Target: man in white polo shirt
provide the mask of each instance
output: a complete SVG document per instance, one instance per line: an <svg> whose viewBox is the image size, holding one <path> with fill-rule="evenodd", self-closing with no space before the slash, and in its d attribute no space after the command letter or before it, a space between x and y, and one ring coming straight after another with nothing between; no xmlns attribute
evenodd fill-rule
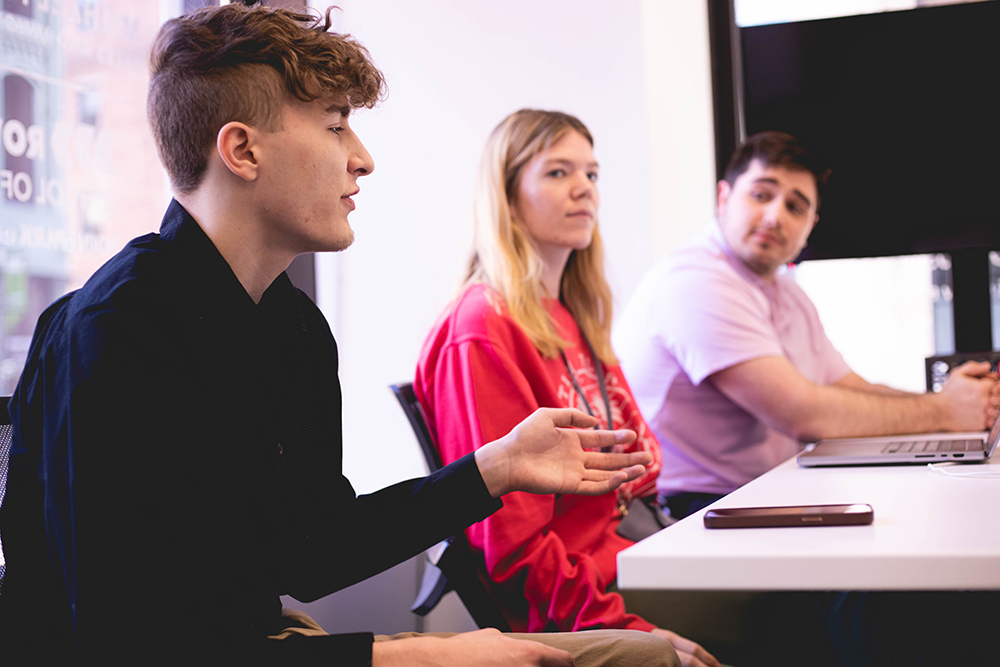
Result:
<svg viewBox="0 0 1000 667"><path fill-rule="evenodd" d="M663 447L663 464L657 487L674 517L680 518L703 507L799 452L801 443L823 438L944 430L968 431L986 429L996 411L990 395L996 381L987 363L968 363L955 370L940 394L915 394L868 383L851 370L826 336L814 305L783 268L798 255L819 218L817 212L829 173L794 137L777 131L754 134L734 153L718 186L717 225L707 239L663 258L644 279L615 327L614 346L638 404Z"/></svg>

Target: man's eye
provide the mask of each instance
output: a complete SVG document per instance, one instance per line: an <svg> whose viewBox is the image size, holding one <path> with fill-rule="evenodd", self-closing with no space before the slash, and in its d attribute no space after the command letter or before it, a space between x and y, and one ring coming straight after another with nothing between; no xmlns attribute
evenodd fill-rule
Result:
<svg viewBox="0 0 1000 667"><path fill-rule="evenodd" d="M751 191L750 195L754 200L759 201L766 201L770 198L767 192L761 191Z"/></svg>
<svg viewBox="0 0 1000 667"><path fill-rule="evenodd" d="M333 132L337 134L340 134L344 129L343 127L339 126L335 126L335 127L328 128Z"/></svg>
<svg viewBox="0 0 1000 667"><path fill-rule="evenodd" d="M587 176L589 180L593 182L597 182L598 178L598 173L596 172L589 172Z"/></svg>

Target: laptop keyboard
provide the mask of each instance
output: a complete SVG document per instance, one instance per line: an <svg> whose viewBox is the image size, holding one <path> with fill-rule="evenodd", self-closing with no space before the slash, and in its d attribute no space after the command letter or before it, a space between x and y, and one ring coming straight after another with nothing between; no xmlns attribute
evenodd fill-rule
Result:
<svg viewBox="0 0 1000 667"><path fill-rule="evenodd" d="M896 441L888 443L880 453L932 452L955 452L978 451L983 449L983 442L979 440L955 440L933 441L917 440L915 441Z"/></svg>

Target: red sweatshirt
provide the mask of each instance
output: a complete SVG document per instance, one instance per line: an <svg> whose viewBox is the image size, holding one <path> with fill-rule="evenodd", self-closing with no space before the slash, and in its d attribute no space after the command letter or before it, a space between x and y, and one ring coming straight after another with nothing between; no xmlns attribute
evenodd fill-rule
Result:
<svg viewBox="0 0 1000 667"><path fill-rule="evenodd" d="M654 454L654 463L643 476L618 491L599 496L539 495L517 492L505 495L503 508L465 531L473 549L482 550L491 579L526 599L524 607L505 610L514 631L536 632L556 628L562 632L605 627L650 630L655 626L637 616L626 613L621 595L605 592L616 576L616 553L633 543L617 535L617 495L644 496L654 492L660 461L659 444L641 416L619 366L602 364L615 428L631 428L639 437L628 449L646 448ZM436 324L423 346L414 385L445 465L502 436L539 407L573 407L586 411L561 358L544 359L518 325L512 320L500 295L484 285L469 286ZM561 338L569 343L564 354L602 428L609 427L592 356L570 312L555 299L544 302Z"/></svg>

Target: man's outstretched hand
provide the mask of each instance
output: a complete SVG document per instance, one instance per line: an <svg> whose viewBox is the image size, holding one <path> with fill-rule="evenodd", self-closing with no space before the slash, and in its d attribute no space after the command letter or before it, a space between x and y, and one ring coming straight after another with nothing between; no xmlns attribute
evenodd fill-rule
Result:
<svg viewBox="0 0 1000 667"><path fill-rule="evenodd" d="M624 482L641 475L652 458L648 452L617 453L599 452L600 448L631 443L637 435L631 430L592 430L597 423L595 418L575 409L540 408L523 421L506 436L483 446L475 452L477 464L492 496L497 497L512 491L524 491L539 494L574 494L599 495L614 489Z"/></svg>

